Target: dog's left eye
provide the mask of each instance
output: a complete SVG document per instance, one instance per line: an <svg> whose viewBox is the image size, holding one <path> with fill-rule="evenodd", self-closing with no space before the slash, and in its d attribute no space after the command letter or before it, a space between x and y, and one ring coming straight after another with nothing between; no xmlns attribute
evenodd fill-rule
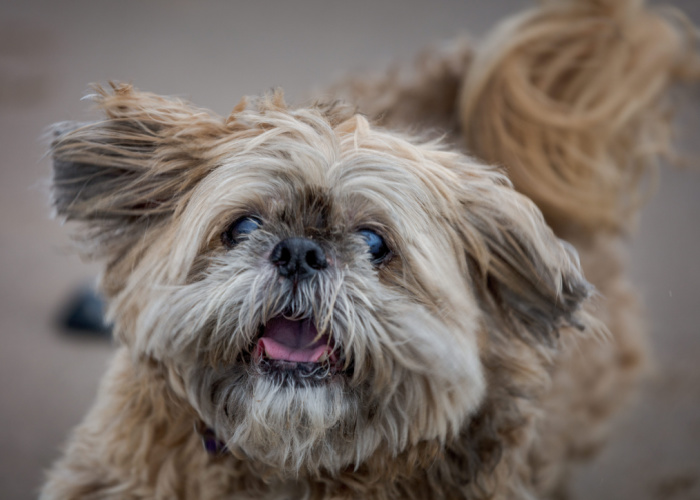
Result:
<svg viewBox="0 0 700 500"><path fill-rule="evenodd" d="M248 216L236 220L223 232L221 237L223 244L231 248L240 242L243 238L259 228L262 224L260 220L254 217Z"/></svg>
<svg viewBox="0 0 700 500"><path fill-rule="evenodd" d="M369 247L369 252L372 257L372 263L377 265L385 261L390 254L390 251L384 240L380 235L373 231L368 229L363 229L358 231Z"/></svg>

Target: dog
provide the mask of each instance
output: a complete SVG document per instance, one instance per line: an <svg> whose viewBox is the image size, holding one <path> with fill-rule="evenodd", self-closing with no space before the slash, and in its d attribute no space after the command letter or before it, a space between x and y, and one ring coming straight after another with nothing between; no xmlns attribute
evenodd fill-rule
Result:
<svg viewBox="0 0 700 500"><path fill-rule="evenodd" d="M611 416L637 383L645 358L645 333L636 297L624 274L624 249L620 247L631 204L631 185L612 184L600 192L611 204L589 208L579 203L590 192L590 178L606 169L608 178L638 157L672 65L653 70L664 81L613 132L573 126L560 150L549 148L561 130L537 107L498 105L508 87L508 63L524 30L568 12L572 20L632 15L628 12L544 6L511 21L487 51L432 59L431 85L412 84L411 91L383 80L358 87L356 81L332 93L349 96L350 105L326 99L305 107L287 106L280 91L241 101L226 119L177 99L136 91L131 85L97 87L93 98L104 119L86 124L64 123L54 127L53 204L59 217L79 223L78 246L84 255L105 262L101 283L119 346L92 409L74 433L44 486L42 498L551 498L566 491L566 478L574 461L589 455L600 445ZM560 160L588 162L612 151L617 155L587 175L567 178L578 199L559 190L547 198L552 176L545 176ZM465 137L464 147L404 131L410 126L443 119L449 138ZM571 77L572 65L591 79L587 66L531 56ZM411 95L394 115L382 108L388 101L382 94ZM620 133L631 147L627 158L613 140ZM646 21L671 26L639 6ZM525 116L531 123L521 133L513 124ZM590 32L563 31L589 41ZM452 106L423 105L450 100ZM678 36L668 40L680 52Z"/></svg>

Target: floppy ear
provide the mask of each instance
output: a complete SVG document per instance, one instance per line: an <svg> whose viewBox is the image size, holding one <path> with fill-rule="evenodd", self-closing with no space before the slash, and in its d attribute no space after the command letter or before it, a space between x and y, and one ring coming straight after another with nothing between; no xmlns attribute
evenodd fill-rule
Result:
<svg viewBox="0 0 700 500"><path fill-rule="evenodd" d="M120 258L146 230L163 223L212 167L207 157L209 144L224 133L225 126L223 120L180 101L136 91L129 85L113 85L110 91L97 87L93 99L104 115L104 120L85 124L65 123L54 125L54 139L50 149L53 160L53 204L59 216L86 223L88 230L85 236L88 253L107 256L113 261Z"/></svg>
<svg viewBox="0 0 700 500"><path fill-rule="evenodd" d="M593 293L593 287L583 278L575 249L569 244L558 239L547 225L539 209L526 197L515 191L504 176L492 170L486 170L485 178L470 180L464 190L464 217L462 229L470 271L473 277L477 294L490 322L500 330L505 327L527 341L537 340L552 346L557 338L559 328L567 324L583 329L590 320L581 309L582 302Z"/></svg>

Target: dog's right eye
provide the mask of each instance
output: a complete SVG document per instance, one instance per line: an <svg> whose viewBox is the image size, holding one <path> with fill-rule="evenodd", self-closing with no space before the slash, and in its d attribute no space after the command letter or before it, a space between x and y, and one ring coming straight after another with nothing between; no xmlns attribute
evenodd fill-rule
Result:
<svg viewBox="0 0 700 500"><path fill-rule="evenodd" d="M259 228L262 224L260 220L254 217L246 216L235 221L222 233L221 238L223 244L230 248L234 247L248 235Z"/></svg>

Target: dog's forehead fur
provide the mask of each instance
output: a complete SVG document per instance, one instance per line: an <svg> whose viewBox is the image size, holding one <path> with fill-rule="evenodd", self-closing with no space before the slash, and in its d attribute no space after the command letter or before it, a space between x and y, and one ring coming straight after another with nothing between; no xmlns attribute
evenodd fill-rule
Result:
<svg viewBox="0 0 700 500"><path fill-rule="evenodd" d="M335 127L316 109L302 109L288 111L249 112L263 123L254 123L249 114L246 123L255 128L232 134L228 140L220 144L219 157L214 160L218 168L198 187L199 200L207 199L229 203L234 210L241 204L253 204L260 212L278 208L281 201L301 216L318 215L327 219L341 215L332 207L342 207L345 216L354 210L358 216L370 206L376 209L381 207L385 218L388 212L396 211L413 216L419 221L436 213L449 214L459 178L437 161L439 155L450 156L437 150L430 151L413 145L402 138L370 127L363 117L355 115ZM257 135L253 140L249 137L252 129ZM394 215L395 222L404 218Z"/></svg>
<svg viewBox="0 0 700 500"><path fill-rule="evenodd" d="M217 165L196 187L182 210L178 225L183 233L177 237L181 241L199 242L199 248L218 237L224 225L242 216L253 215L274 226L279 236L305 236L335 241L362 228L373 228L383 233L391 245L399 251L420 235L439 237L457 221L460 204L457 199L461 183L457 173L445 167L454 155L439 150L416 147L402 138L379 130L371 130L365 119L357 114L333 128L329 119L316 109L247 112L244 121L258 133L252 140L249 128L243 133L235 133L226 141L219 144L219 155L209 160ZM474 164L474 175L484 168ZM438 252L447 258L448 248Z"/></svg>

